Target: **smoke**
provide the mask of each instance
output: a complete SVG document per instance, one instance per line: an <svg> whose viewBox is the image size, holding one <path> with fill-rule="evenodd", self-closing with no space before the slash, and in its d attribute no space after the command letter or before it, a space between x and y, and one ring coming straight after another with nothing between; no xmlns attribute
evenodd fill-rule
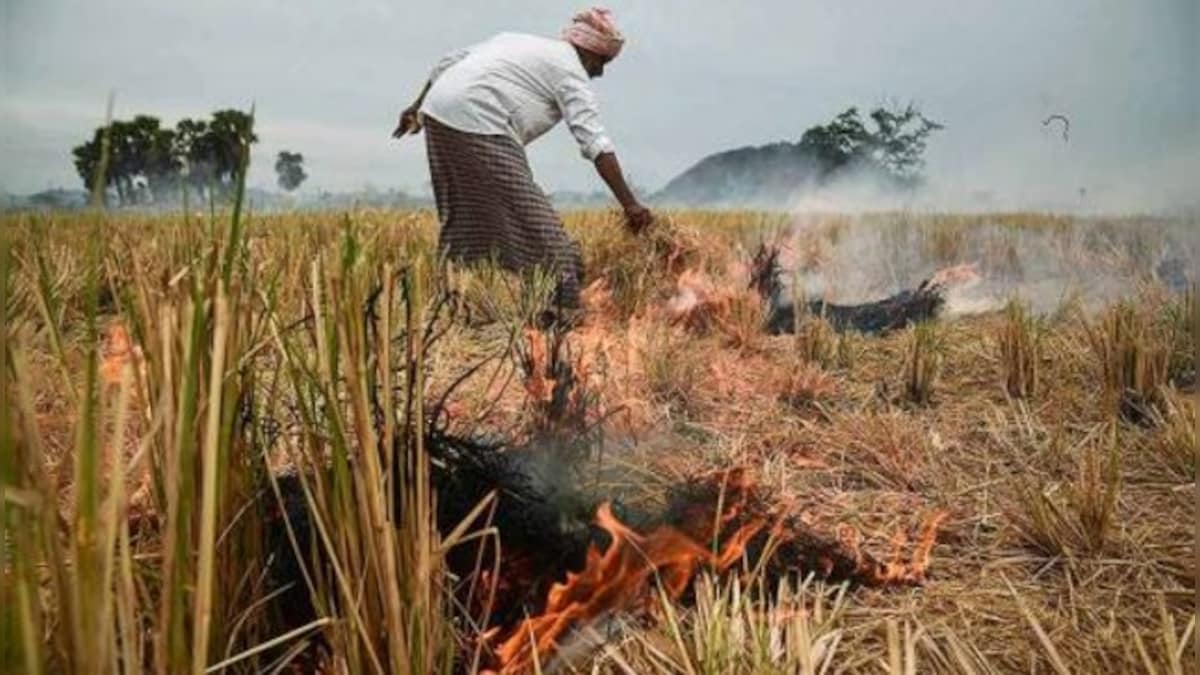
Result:
<svg viewBox="0 0 1200 675"><path fill-rule="evenodd" d="M1195 188L1195 176L1200 175L1200 156L1193 152L1180 152L1125 166L1120 177L1075 168L1076 160L1065 161L1060 154L1068 151L1056 149L1039 162L1017 161L1017 157L997 158L960 167L946 166L932 172L922 184L912 189L899 189L868 171L844 172L827 184L799 183L784 202L765 202L749 192L727 198L719 206L726 208L753 208L782 209L792 213L859 213L896 210L980 213L1031 211L1090 216L1138 215L1200 216L1200 193Z"/></svg>
<svg viewBox="0 0 1200 675"><path fill-rule="evenodd" d="M913 197L912 202L917 208L977 212L1031 210L1097 216L1123 214L1200 215L1200 194L1195 189L1194 177L1200 170L1200 157L1193 148L1200 147L1200 141L1182 139L1179 148L1124 161L1117 171L1102 169L1104 159L1098 149L1075 147L1050 133L1050 138L1009 149L992 150L985 158L936 164L926 184ZM1071 143L1077 146L1083 143L1072 138Z"/></svg>
<svg viewBox="0 0 1200 675"><path fill-rule="evenodd" d="M1024 300L1038 313L1052 313L1069 301L1081 301L1085 307L1097 308L1153 284L1176 290L1196 281L1200 263L1200 229L1194 217L1102 217L1055 214L954 214L908 211L861 213L838 213L798 210L787 228L774 234L783 251L781 262L791 294L847 305L871 301L914 287L946 267L964 263L976 265L980 279L948 288L946 311L952 317L995 310L1015 296ZM820 203L835 211L841 205Z"/></svg>

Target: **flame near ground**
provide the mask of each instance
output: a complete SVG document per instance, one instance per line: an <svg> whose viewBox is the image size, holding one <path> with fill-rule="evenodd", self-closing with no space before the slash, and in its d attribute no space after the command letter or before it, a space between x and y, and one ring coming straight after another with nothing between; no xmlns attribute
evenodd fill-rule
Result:
<svg viewBox="0 0 1200 675"><path fill-rule="evenodd" d="M948 514L939 510L923 520L909 556L909 532L898 529L891 538L889 556L879 560L863 551L860 532L850 525L840 524L833 535L819 534L787 505L769 495L742 469L732 469L699 480L702 487L674 507L674 517L641 533L620 519L609 501L598 506L594 523L607 543L591 543L583 566L550 587L537 610L513 625L495 626L482 637L494 656L492 665L498 673L521 673L553 661L556 651L577 630L617 613L651 617L662 616L661 602L679 602L702 570L719 576L790 575L879 587L924 584L937 534ZM686 268L676 278L676 292L645 318L632 317L623 331L616 330L609 292L602 279L584 291L588 322L569 336L571 346L567 371L576 385L601 389L613 386L590 378L594 360L617 361L626 375L622 392L605 391L610 401L629 402L629 376L641 368L637 345L648 339L643 333L648 323L659 322L672 331L717 335L736 352L754 342L762 324L763 299L749 284L749 265L739 265L719 281L696 269ZM548 335L528 328L524 335L524 388L530 405L542 410L556 398L564 363L551 364L555 350ZM942 287L972 282L979 276L975 266L967 264L944 269L930 282ZM589 417L577 410L580 391L574 387L564 399L572 416ZM509 578L495 584L511 592L522 580ZM778 388L775 380L758 378L756 386L768 390ZM740 370L754 361L750 353L737 353ZM719 380L721 371L720 363L712 363Z"/></svg>
<svg viewBox="0 0 1200 675"><path fill-rule="evenodd" d="M859 531L848 525L839 526L836 540L816 536L785 507L769 507L760 487L740 468L708 477L705 488L693 493L689 502L673 507L678 524L661 524L645 534L632 529L614 514L612 504L606 501L597 508L595 524L609 540L606 546L590 545L584 567L550 588L541 611L511 626L492 629L483 637L493 647L496 673L522 673L551 662L560 644L578 629L616 613L631 614L652 619L663 615L662 602L679 602L701 570L719 575L738 575L747 585L756 574L794 574L882 587L924 584L937 532L947 514L939 510L924 521L909 560L904 559L908 536L903 530L894 533L889 559L878 561L861 550Z"/></svg>

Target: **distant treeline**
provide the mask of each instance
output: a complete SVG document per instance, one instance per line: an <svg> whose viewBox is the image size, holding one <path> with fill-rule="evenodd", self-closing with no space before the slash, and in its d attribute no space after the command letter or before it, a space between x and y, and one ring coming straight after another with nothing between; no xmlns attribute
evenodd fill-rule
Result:
<svg viewBox="0 0 1200 675"><path fill-rule="evenodd" d="M104 193L114 189L120 205L170 202L189 189L202 199L227 197L232 191L238 170L244 160L243 155L258 138L254 133L252 115L233 109L214 111L208 119L182 119L172 128L164 127L158 118L150 115L137 115L131 120L115 120L94 130L91 140L72 149L74 165L87 190L92 191L107 144ZM282 151L277 161L276 169L281 187L291 191L307 177L302 168L303 157L298 153Z"/></svg>

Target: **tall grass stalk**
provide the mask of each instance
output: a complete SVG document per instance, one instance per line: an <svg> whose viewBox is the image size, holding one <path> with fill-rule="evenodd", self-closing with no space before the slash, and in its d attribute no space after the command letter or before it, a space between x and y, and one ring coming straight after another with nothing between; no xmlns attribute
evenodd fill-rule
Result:
<svg viewBox="0 0 1200 675"><path fill-rule="evenodd" d="M194 675L202 675L208 662L208 648L212 624L217 516L219 444L220 435L225 357L230 320L228 302L224 287L218 288L215 300L214 333L210 371L204 445L201 461L201 487L199 545L193 621L195 635L192 650L192 671Z"/></svg>
<svg viewBox="0 0 1200 675"><path fill-rule="evenodd" d="M1163 391L1168 379L1168 369L1173 349L1172 337L1161 324L1126 300L1114 306L1096 323L1085 320L1085 330L1089 345L1098 363L1105 394L1110 406L1126 421L1134 423L1145 423L1151 420L1156 409L1161 411Z"/></svg>
<svg viewBox="0 0 1200 675"><path fill-rule="evenodd" d="M1077 466L1075 479L1067 484L1044 483L1024 478L1017 480L1017 509L1012 515L1018 531L1026 542L1050 556L1097 556L1112 548L1117 542L1113 535L1118 504L1122 490L1122 455L1117 436L1115 423L1109 423L1094 430L1077 449Z"/></svg>
<svg viewBox="0 0 1200 675"><path fill-rule="evenodd" d="M298 412L305 427L322 432L304 435L295 459L301 475L324 566L309 567L314 605L344 619L329 626L327 633L334 650L353 672L449 672L455 648L443 595L442 556L464 531L443 542L437 534L423 408L425 358L431 271L418 257L399 273L374 258L374 252L361 247L353 228L347 228L340 257L331 270L320 260L311 266L310 293L313 318L306 334L287 336L276 325L275 336L297 396ZM402 348L395 354L390 345L399 342ZM308 344L316 346L310 358Z"/></svg>
<svg viewBox="0 0 1200 675"><path fill-rule="evenodd" d="M56 484L48 473L30 385L29 372L21 337L5 333L3 359L5 396L16 395L15 405L5 405L6 415L16 414L4 424L6 456L17 460L3 472L4 531L0 539L12 543L20 555L10 578L5 559L5 578L14 580L13 598L21 625L21 660L29 673L63 669L81 673L136 672L135 664L123 663L118 653L111 588L119 569L116 544L125 512L124 480L101 481L101 453L105 444L123 443L130 402L128 373L123 377L111 425L102 424L105 407L99 384L96 332L99 269L95 242L88 271L83 382L76 391L77 410L72 459L72 494L64 515ZM40 602L47 594L53 602L49 608ZM1 286L8 288L9 276L6 269ZM120 460L111 463L124 476Z"/></svg>
<svg viewBox="0 0 1200 675"><path fill-rule="evenodd" d="M1005 310L1004 322L997 335L999 355L1004 377L1006 391L1010 397L1021 399L1032 399L1038 391L1042 350L1042 341L1045 331L1042 322L1031 314L1028 305L1014 299L1009 302Z"/></svg>
<svg viewBox="0 0 1200 675"><path fill-rule="evenodd" d="M940 373L945 346L939 327L934 322L924 322L912 327L910 335L904 373L904 384L907 397L911 402L922 405L932 402L934 390Z"/></svg>
<svg viewBox="0 0 1200 675"><path fill-rule="evenodd" d="M825 318L807 311L797 311L794 342L798 355L804 360L818 365L824 368L832 368L837 364L841 340L832 326Z"/></svg>
<svg viewBox="0 0 1200 675"><path fill-rule="evenodd" d="M32 535L38 527L34 502L40 495L30 484L30 477L22 471L26 458L16 455L23 450L15 426L21 418L15 412L18 401L14 400L12 375L16 367L10 341L11 324L7 321L11 289L11 256L9 239L6 233L0 233L0 311L4 312L5 324L0 330L0 608L0 661L36 675L42 672L39 656L41 637L36 631L41 622L36 601L39 586L36 571L36 537Z"/></svg>
<svg viewBox="0 0 1200 675"><path fill-rule="evenodd" d="M844 637L843 616L847 607L846 588L826 587L810 580L796 581L781 579L777 587L768 591L760 581L745 589L737 578L722 582L709 576L701 576L695 585L695 607L687 614L677 611L663 596L665 620L661 628L662 636L639 633L621 650L621 661L638 673L692 673L698 675L769 673L816 673L828 671L839 659L839 647Z"/></svg>
<svg viewBox="0 0 1200 675"><path fill-rule="evenodd" d="M1168 379L1174 384L1183 387L1197 385L1197 366L1200 362L1200 285L1193 284L1185 292L1173 300L1165 307L1163 319L1173 338L1172 350L1168 367Z"/></svg>
<svg viewBox="0 0 1200 675"><path fill-rule="evenodd" d="M141 673L261 672L308 652L319 636L344 672L407 673L451 672L459 648L452 630L442 562L446 550L469 536L486 503L443 540L437 532L423 405L432 307L444 291L433 283L429 249L389 250L359 237L348 222L336 256L325 242L310 242L308 304L286 304L277 292L277 277L263 277L248 261L254 225L241 212L248 152L244 156L227 229L189 221L159 246L124 249L120 242L137 230L117 230L106 214L92 212L81 333L60 336L65 299L49 265L55 254L43 238L28 242L22 275L13 273L6 237L0 255L0 299L8 312L11 286L18 278L53 342L54 367L75 392L68 414L74 433L74 446L64 459L73 476L67 501L60 498L34 398L37 385L25 354L38 333L6 323L0 335L0 546L1 656L26 672ZM280 456L300 477L315 546L300 548L292 521L285 524L304 577L299 588L270 589L275 566L264 547L266 501L279 494L271 461ZM114 387L100 377L105 322L122 325L139 347ZM283 623L271 607L289 592L309 595L316 617L299 625ZM146 475L149 488L143 516L131 521L131 480ZM284 312L306 309L309 316L296 322ZM102 288L111 289L115 304L99 302ZM267 426L295 430L288 434L264 434Z"/></svg>
<svg viewBox="0 0 1200 675"><path fill-rule="evenodd" d="M115 102L115 92L110 92L107 100L104 130L101 137L101 146L92 185L90 200L91 205L96 208L101 208L107 205L107 183L108 169L111 158L111 144L113 113Z"/></svg>
<svg viewBox="0 0 1200 675"><path fill-rule="evenodd" d="M1157 433L1148 436L1144 443L1145 449L1157 456L1171 476L1186 482L1195 482L1197 467L1200 463L1200 428L1197 423L1197 411L1195 402L1178 393L1171 393L1164 400L1163 413L1155 412L1154 425L1157 429Z"/></svg>

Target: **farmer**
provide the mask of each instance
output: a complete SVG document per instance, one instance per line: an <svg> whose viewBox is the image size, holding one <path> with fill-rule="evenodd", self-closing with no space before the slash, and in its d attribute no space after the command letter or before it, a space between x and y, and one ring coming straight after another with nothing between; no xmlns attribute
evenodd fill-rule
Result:
<svg viewBox="0 0 1200 675"><path fill-rule="evenodd" d="M441 226L440 247L451 259L464 262L494 260L510 270L523 271L540 265L558 275L556 303L569 308L577 305L582 273L580 246L570 238L544 192L535 183L523 148L565 118L586 159L590 160L624 210L627 227L636 234L652 221L652 215L627 186L611 140L600 123L597 102L587 80L602 76L606 65L618 55L625 41L607 9L594 8L577 14L559 39L512 33L500 34L474 46L447 54L435 67L416 101L403 112L393 136L398 138L425 128L430 172Z"/></svg>

